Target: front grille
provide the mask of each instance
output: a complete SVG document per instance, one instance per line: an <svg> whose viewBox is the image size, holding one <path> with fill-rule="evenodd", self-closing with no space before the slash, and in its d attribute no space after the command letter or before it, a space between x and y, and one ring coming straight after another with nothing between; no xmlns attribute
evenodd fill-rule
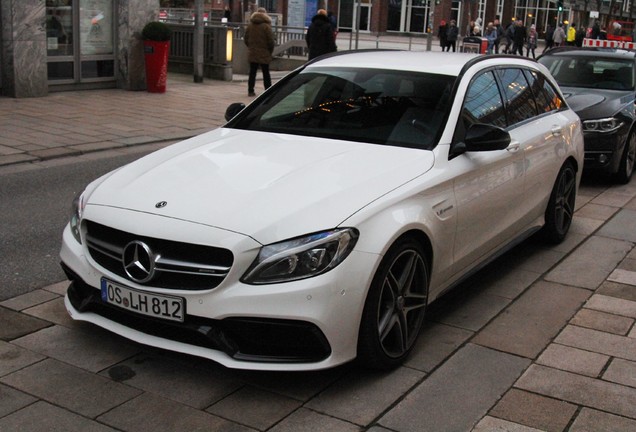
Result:
<svg viewBox="0 0 636 432"><path fill-rule="evenodd" d="M135 241L143 242L152 250L154 257L155 274L153 278L142 284L157 288L189 290L204 290L214 288L220 284L227 275L233 263L233 254L227 249L177 242L133 234L105 226L92 221L85 221L86 231L86 242L91 257L101 266L108 271L120 276L131 280L124 267L123 253L126 246Z"/></svg>

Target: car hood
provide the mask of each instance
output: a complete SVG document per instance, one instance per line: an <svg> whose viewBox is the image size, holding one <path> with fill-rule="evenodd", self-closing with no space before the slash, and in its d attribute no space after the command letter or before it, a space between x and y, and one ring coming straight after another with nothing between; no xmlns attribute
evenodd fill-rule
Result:
<svg viewBox="0 0 636 432"><path fill-rule="evenodd" d="M221 128L153 153L106 176L88 197L87 204L115 207L189 221L244 234L264 244L320 230L336 227L351 215L388 192L428 171L433 166L434 154L430 151L316 138Z"/></svg>
<svg viewBox="0 0 636 432"><path fill-rule="evenodd" d="M566 87L562 87L562 91L568 104L579 116L582 120L602 118L612 116L619 111L628 103L633 103L634 97L634 91L603 90L584 88Z"/></svg>

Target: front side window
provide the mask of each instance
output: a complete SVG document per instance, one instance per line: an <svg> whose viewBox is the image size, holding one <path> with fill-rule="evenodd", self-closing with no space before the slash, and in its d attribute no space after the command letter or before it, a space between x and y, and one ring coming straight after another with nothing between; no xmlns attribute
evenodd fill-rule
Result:
<svg viewBox="0 0 636 432"><path fill-rule="evenodd" d="M270 91L267 97L260 99L229 123L226 127L250 130L292 134L426 149L434 147L443 127L449 108L449 97L455 77L402 71L343 68L310 68L297 74Z"/></svg>
<svg viewBox="0 0 636 432"><path fill-rule="evenodd" d="M503 128L507 127L506 114L504 106L496 80L492 71L488 71L478 76L471 82L466 95L462 111L462 121L465 131L473 124L478 123L489 124Z"/></svg>

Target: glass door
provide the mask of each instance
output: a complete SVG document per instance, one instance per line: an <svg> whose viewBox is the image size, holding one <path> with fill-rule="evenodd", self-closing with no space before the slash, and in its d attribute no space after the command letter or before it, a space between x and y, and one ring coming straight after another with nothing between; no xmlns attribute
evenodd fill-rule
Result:
<svg viewBox="0 0 636 432"><path fill-rule="evenodd" d="M354 2L353 19L353 26L355 29L355 25L358 11L360 12L359 31L370 31L371 5L371 0L361 0L358 9L358 2Z"/></svg>
<svg viewBox="0 0 636 432"><path fill-rule="evenodd" d="M50 84L68 84L107 81L112 81L114 77L115 66L114 51L114 0L46 0L47 65L48 69L48 79Z"/></svg>

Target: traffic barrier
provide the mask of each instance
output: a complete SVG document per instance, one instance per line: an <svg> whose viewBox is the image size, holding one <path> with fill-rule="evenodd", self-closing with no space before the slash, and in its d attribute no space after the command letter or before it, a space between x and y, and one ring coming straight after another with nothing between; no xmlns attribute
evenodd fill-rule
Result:
<svg viewBox="0 0 636 432"><path fill-rule="evenodd" d="M583 41L583 47L593 47L610 48L614 48L630 50L636 50L636 42L628 42L613 40L604 40L585 38Z"/></svg>

